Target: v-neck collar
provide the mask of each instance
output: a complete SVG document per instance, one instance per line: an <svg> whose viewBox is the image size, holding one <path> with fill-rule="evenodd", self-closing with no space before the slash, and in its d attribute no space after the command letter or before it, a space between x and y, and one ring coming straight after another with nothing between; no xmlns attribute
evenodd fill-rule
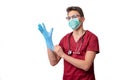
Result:
<svg viewBox="0 0 120 80"><path fill-rule="evenodd" d="M73 35L73 31L71 34L71 38L72 38L74 43L79 43L86 33L86 29L85 32L80 36L82 37L78 37L80 38L76 41Z"/></svg>

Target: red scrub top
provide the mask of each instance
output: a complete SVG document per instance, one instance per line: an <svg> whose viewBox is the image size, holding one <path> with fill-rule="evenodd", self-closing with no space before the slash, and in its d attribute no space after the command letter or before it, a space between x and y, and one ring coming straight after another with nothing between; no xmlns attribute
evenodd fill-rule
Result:
<svg viewBox="0 0 120 80"><path fill-rule="evenodd" d="M65 53L68 54L68 53L69 47L71 51L72 49L72 55L69 56L82 60L85 60L86 51L96 51L94 52L99 53L99 44L97 36L91 32L87 30L86 30L85 34L76 42L75 41L72 35L71 36L72 32L65 35L61 40L59 44L62 48ZM74 66L65 60L64 61L64 69L63 80L95 80L94 69L94 63L93 63L88 71L85 71ZM79 53L75 53L73 52L76 52L77 49L77 52L79 51Z"/></svg>

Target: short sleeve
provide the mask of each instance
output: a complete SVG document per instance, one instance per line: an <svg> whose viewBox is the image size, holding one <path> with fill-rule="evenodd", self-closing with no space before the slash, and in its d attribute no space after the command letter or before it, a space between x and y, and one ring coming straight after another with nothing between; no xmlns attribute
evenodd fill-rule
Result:
<svg viewBox="0 0 120 80"><path fill-rule="evenodd" d="M99 53L99 44L98 37L94 35L92 35L89 41L89 43L87 49L87 50L92 51L96 51L94 52Z"/></svg>

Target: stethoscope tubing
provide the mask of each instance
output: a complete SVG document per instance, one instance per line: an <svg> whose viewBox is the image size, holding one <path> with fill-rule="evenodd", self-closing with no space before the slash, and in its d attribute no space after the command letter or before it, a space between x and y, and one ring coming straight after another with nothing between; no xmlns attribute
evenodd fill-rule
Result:
<svg viewBox="0 0 120 80"><path fill-rule="evenodd" d="M70 48L70 39L72 35L73 32L72 31L68 37L68 55L72 55L73 53L73 52ZM80 50L81 48L84 40L84 36L85 32L82 36L82 41L80 46Z"/></svg>

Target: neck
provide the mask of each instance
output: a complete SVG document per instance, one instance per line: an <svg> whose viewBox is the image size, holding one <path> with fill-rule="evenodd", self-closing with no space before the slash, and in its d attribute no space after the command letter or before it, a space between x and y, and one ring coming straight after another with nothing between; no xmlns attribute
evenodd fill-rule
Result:
<svg viewBox="0 0 120 80"><path fill-rule="evenodd" d="M85 33L85 30L81 27L80 29L76 30L73 31L73 36L76 42L78 41L81 36Z"/></svg>
<svg viewBox="0 0 120 80"><path fill-rule="evenodd" d="M85 31L81 25L79 29L78 27L78 29L73 31L74 36L75 35L79 35L78 36L82 35Z"/></svg>

